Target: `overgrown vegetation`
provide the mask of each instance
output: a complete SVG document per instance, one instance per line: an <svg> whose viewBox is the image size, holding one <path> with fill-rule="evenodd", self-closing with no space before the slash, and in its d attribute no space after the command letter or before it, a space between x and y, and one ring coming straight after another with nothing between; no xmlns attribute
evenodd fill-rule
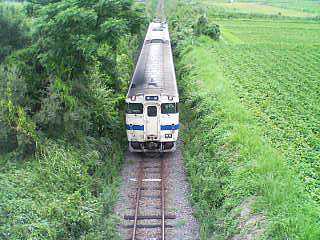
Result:
<svg viewBox="0 0 320 240"><path fill-rule="evenodd" d="M14 50L22 48L26 46L29 41L28 28L26 21L26 17L21 13L21 7L17 5L1 3L0 1L0 30L1 28L0 37L0 63Z"/></svg>
<svg viewBox="0 0 320 240"><path fill-rule="evenodd" d="M320 239L318 191L316 171L318 158L317 149L319 139L314 131L317 127L319 119L317 114L318 110L317 97L314 93L318 91L316 81L318 74L315 67L318 63L316 59L319 28L313 21L264 21L215 19L211 17L211 21L216 21L222 28L222 41L217 42L205 37L192 36L193 27L199 16L203 14L201 2L189 5L181 0L171 17L171 35L174 42L178 73L183 105L182 114L183 127L182 131L184 157L192 190L191 197L196 210L196 216L201 223L201 239L230 239L238 234L244 238L250 236L259 239ZM250 207L251 221L240 224L241 219L238 208L253 198L255 203ZM303 85L309 90L300 91ZM301 34L301 29L305 29L305 34Z"/></svg>
<svg viewBox="0 0 320 240"><path fill-rule="evenodd" d="M215 40L219 40L220 36L220 30L219 25L213 23L209 23L209 22L206 16L202 15L198 18L198 19L196 23L193 27L194 33L199 36L200 35L206 35L210 37Z"/></svg>
<svg viewBox="0 0 320 240"><path fill-rule="evenodd" d="M39 0L30 2L24 5L25 15L20 18L11 13L9 8L4 7L5 21L10 27L1 30L1 36L13 36L7 42L2 39L0 44L9 44L10 48L0 68L0 174L1 181L0 208L0 239L116 239L112 207L116 192L117 176L121 162L125 137L122 112L124 97L133 66L133 56L140 42L141 32L145 25L144 10L128 0L82 1L75 0L45 1ZM30 22L31 30L26 27L25 22ZM26 39L20 36L31 36Z"/></svg>
<svg viewBox="0 0 320 240"><path fill-rule="evenodd" d="M51 141L47 142L45 150L34 159L24 162L7 159L2 159L0 163L1 169L0 178L1 182L0 189L0 239L26 239L30 238L39 239L118 239L115 230L116 219L112 216L113 204L117 198L116 193L117 183L116 179L122 157L120 145L115 142L100 142L94 139L90 139L80 146L75 147L65 143Z"/></svg>

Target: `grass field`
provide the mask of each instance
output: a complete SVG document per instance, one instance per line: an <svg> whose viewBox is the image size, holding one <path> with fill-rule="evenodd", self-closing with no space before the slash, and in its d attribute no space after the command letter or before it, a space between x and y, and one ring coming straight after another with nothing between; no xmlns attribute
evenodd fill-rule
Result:
<svg viewBox="0 0 320 240"><path fill-rule="evenodd" d="M292 17L313 17L317 14L309 12L306 12L299 10L284 8L280 6L276 6L264 4L253 2L245 2L223 3L209 1L206 1L205 4L209 6L211 5L220 8L224 9L227 11L242 13L255 14L276 15Z"/></svg>
<svg viewBox="0 0 320 240"><path fill-rule="evenodd" d="M277 0L240 0L240 2L252 2L264 4L283 8L287 9L291 9L299 11L307 12L317 14L315 15L320 15L320 1L318 0L285 0L281 1Z"/></svg>
<svg viewBox="0 0 320 240"><path fill-rule="evenodd" d="M320 172L320 158L318 146L320 146L319 132L320 120L320 101L319 97L320 89L318 82L320 78L320 49L317 39L320 39L320 24L303 22L269 22L221 21L221 26L241 40L240 44L227 41L217 44L213 49L214 58L218 63L223 74L230 82L245 106L252 111L265 130L265 134L271 139L277 149L286 155L288 163L298 172L308 191L320 202Z"/></svg>
<svg viewBox="0 0 320 240"><path fill-rule="evenodd" d="M193 24L188 18L196 18L197 11L193 12L187 8L180 13L179 20L188 22L175 27L178 44L180 81L184 97L185 110L183 116L186 125L182 135L185 143L184 155L192 190L192 197L201 225L202 239L228 239L238 235L253 234L264 228L262 235L255 235L255 239L319 239L320 173L320 138L319 131L320 121L319 74L320 64L320 22L303 19L272 19L255 17L237 19L209 16L209 20L219 24L222 30L222 39L218 42L203 37L191 39L181 37L186 33L192 32L187 28ZM254 196L256 202L253 212L255 218L264 219L248 228L235 212ZM207 12L214 11L209 8Z"/></svg>
<svg viewBox="0 0 320 240"><path fill-rule="evenodd" d="M270 15L277 15L295 17L312 17L320 15L320 1L314 0L288 0L284 1L272 0L239 0L232 2L225 0L206 0L201 2L208 6L216 7L225 9L227 11L242 13L254 13Z"/></svg>
<svg viewBox="0 0 320 240"><path fill-rule="evenodd" d="M257 44L282 45L289 48L297 45L306 46L317 45L319 42L320 30L320 26L319 22L313 21L283 21L246 19L236 20L220 20L214 20L219 24L222 29L222 42L226 42L228 44L238 44L236 43L256 45ZM238 39L235 43L233 38Z"/></svg>

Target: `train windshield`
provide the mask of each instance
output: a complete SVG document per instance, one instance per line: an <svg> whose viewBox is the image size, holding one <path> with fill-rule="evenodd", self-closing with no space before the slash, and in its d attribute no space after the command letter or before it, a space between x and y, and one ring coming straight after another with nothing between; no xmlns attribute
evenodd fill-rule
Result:
<svg viewBox="0 0 320 240"><path fill-rule="evenodd" d="M178 105L175 103L164 103L162 104L161 105L161 113L164 114L170 114L177 113L178 111Z"/></svg>
<svg viewBox="0 0 320 240"><path fill-rule="evenodd" d="M127 106L126 113L129 114L142 114L143 112L143 104L141 103L128 103Z"/></svg>

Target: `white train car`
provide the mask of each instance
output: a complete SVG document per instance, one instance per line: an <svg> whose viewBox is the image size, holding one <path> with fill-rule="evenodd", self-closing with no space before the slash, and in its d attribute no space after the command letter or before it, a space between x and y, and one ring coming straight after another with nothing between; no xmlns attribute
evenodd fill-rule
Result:
<svg viewBox="0 0 320 240"><path fill-rule="evenodd" d="M129 145L129 150L133 152L170 152L175 151L179 128L179 114L178 107L179 99L170 40L167 22L155 22L150 23L138 61L131 81L126 100L126 122L127 134Z"/></svg>

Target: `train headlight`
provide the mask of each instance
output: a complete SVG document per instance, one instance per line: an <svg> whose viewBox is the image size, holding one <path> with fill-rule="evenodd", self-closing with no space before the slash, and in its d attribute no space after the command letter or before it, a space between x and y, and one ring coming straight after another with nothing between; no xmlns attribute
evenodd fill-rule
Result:
<svg viewBox="0 0 320 240"><path fill-rule="evenodd" d="M172 138L172 134L165 134L165 138Z"/></svg>

